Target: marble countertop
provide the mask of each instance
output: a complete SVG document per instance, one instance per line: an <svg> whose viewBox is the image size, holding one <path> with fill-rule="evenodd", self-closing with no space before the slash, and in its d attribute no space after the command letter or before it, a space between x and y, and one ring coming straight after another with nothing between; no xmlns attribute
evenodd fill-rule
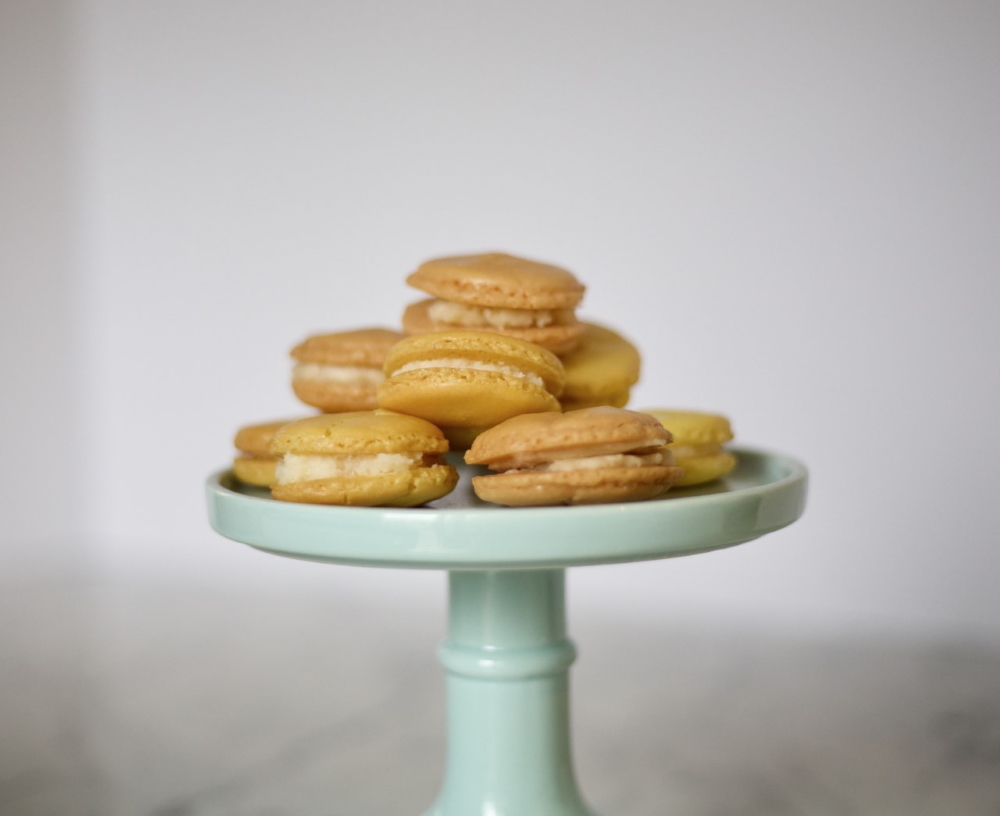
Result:
<svg viewBox="0 0 1000 816"><path fill-rule="evenodd" d="M7 587L0 595L0 815L9 816L414 816L431 804L440 781L444 749L444 684L435 651L444 634L443 611L392 599L286 597L225 589L68 584L61 586ZM826 638L686 623L639 628L583 615L569 627L581 653L573 672L574 747L580 785L595 811L608 816L854 816L998 816L1000 812L1000 648L883 637Z"/></svg>

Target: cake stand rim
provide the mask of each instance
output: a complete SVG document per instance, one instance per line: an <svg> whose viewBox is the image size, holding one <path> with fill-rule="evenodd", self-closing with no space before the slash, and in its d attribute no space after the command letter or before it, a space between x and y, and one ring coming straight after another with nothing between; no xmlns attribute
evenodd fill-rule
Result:
<svg viewBox="0 0 1000 816"><path fill-rule="evenodd" d="M783 454L750 448L732 448L745 467L748 462L767 475L779 472L779 477L724 492L689 495L691 488L645 502L551 507L391 508L345 507L278 502L265 495L252 495L226 486L229 468L214 472L205 482L211 526L222 535L266 552L299 559L356 566L439 569L541 569L659 559L700 553L744 543L794 523L804 512L809 472L799 460Z"/></svg>

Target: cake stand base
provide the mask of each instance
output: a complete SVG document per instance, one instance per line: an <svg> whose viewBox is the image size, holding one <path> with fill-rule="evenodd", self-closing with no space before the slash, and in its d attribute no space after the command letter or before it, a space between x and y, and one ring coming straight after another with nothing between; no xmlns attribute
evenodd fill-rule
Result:
<svg viewBox="0 0 1000 816"><path fill-rule="evenodd" d="M566 637L565 568L573 566L616 563L698 554L747 542L793 523L804 510L807 480L806 468L788 456L738 449L738 467L724 480L697 488L671 491L659 500L592 506L511 509L483 505L469 488L469 477L477 472L456 460L466 477L452 494L426 508L329 507L273 501L267 492L241 486L227 471L210 476L206 487L211 524L220 534L270 553L321 562L400 568L446 569L449 573L449 634L439 655L447 673L447 768L437 801L424 816L593 816L577 789L570 749L568 674L576 649Z"/></svg>
<svg viewBox="0 0 1000 816"><path fill-rule="evenodd" d="M438 800L424 816L498 816L502 814L544 814L548 816L595 816L583 803L574 775L570 748L568 670L575 658L575 647L566 637L565 612L565 569L527 571L453 571L449 573L449 635L439 654L447 673L447 771Z"/></svg>

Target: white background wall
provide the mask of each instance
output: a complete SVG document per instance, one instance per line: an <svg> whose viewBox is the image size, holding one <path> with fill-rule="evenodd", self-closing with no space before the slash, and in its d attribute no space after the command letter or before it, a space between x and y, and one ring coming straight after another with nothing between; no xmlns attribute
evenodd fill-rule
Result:
<svg viewBox="0 0 1000 816"><path fill-rule="evenodd" d="M84 568L89 557L82 531L88 527L86 487L80 478L83 422L78 410L84 386L77 344L83 325L80 311L74 253L74 225L77 196L73 106L73 32L68 3L0 3L0 343L0 410L5 466L0 469L0 576L71 572Z"/></svg>
<svg viewBox="0 0 1000 816"><path fill-rule="evenodd" d="M801 523L748 546L699 558L573 571L573 601L641 617L706 614L834 627L870 626L969 632L1000 638L1000 529L995 516L998 382L996 310L1000 248L1000 6L992 2L842 3L292 3L80 1L37 37L72 66L72 151L81 207L50 231L76 235L71 258L52 259L46 268L74 270L56 310L46 308L49 280L4 264L4 347L16 352L15 377L37 377L29 332L65 332L67 310L80 319L44 361L75 359L80 401L68 408L53 384L4 399L3 420L41 428L56 405L80 444L74 486L97 565L129 579L249 583L278 589L410 593L439 603L442 576L317 566L271 558L222 540L208 530L200 491L205 474L226 464L235 427L297 412L288 384L288 349L309 332L397 322L405 304L418 297L402 280L421 260L437 255L497 248L564 264L589 285L583 314L624 330L645 352L644 376L631 405L713 408L730 414L741 443L792 452L812 469L810 506ZM38 493L13 486L3 499L21 537L35 529ZM35 480L53 472L25 440L14 445ZM3 212L16 212L32 178L14 176ZM10 82L58 95L40 80L21 74ZM37 125L61 146L62 122ZM72 50L59 37L63 22L72 27ZM23 308L6 305L9 280ZM14 139L16 156L35 149Z"/></svg>

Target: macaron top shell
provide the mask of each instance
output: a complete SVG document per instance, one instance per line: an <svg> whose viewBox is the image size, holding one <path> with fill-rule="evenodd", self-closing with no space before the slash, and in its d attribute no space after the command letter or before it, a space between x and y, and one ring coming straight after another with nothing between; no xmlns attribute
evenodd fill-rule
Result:
<svg viewBox="0 0 1000 816"><path fill-rule="evenodd" d="M382 367L389 350L406 336L400 332L382 328L369 328L342 332L314 335L309 337L291 350L290 355L300 362L335 366Z"/></svg>
<svg viewBox="0 0 1000 816"><path fill-rule="evenodd" d="M472 305L501 308L532 309L558 309L575 307L583 297L585 288L572 273L563 268L502 253L480 254L438 258L427 261L406 279L409 285L445 300Z"/></svg>
<svg viewBox="0 0 1000 816"><path fill-rule="evenodd" d="M424 334L408 337L392 348L385 362L385 373L388 378L408 364L453 360L457 362L466 361L517 368L536 375L541 378L547 390L557 397L562 390L565 374L562 364L554 354L528 341L488 332L472 331L450 331Z"/></svg>
<svg viewBox="0 0 1000 816"><path fill-rule="evenodd" d="M658 448L670 442L672 436L657 420L647 414L606 406L601 406L563 413L555 412L528 414L512 418L479 435L465 456L467 464L481 464L500 471L519 468L528 468L559 459L599 456Z"/></svg>
<svg viewBox="0 0 1000 816"><path fill-rule="evenodd" d="M271 456L270 447L277 431L284 426L297 420L293 419L285 419L270 422L251 425L240 428L237 432L234 439L234 447L239 451L254 456Z"/></svg>
<svg viewBox="0 0 1000 816"><path fill-rule="evenodd" d="M327 455L395 453L445 453L448 449L448 442L436 426L419 418L381 409L367 411L320 415L297 421L282 428L276 435L271 448L274 454Z"/></svg>
<svg viewBox="0 0 1000 816"><path fill-rule="evenodd" d="M684 446L718 445L734 439L729 419L722 415L686 410L664 409L647 409L642 412L655 417L662 425L670 430L675 445Z"/></svg>

